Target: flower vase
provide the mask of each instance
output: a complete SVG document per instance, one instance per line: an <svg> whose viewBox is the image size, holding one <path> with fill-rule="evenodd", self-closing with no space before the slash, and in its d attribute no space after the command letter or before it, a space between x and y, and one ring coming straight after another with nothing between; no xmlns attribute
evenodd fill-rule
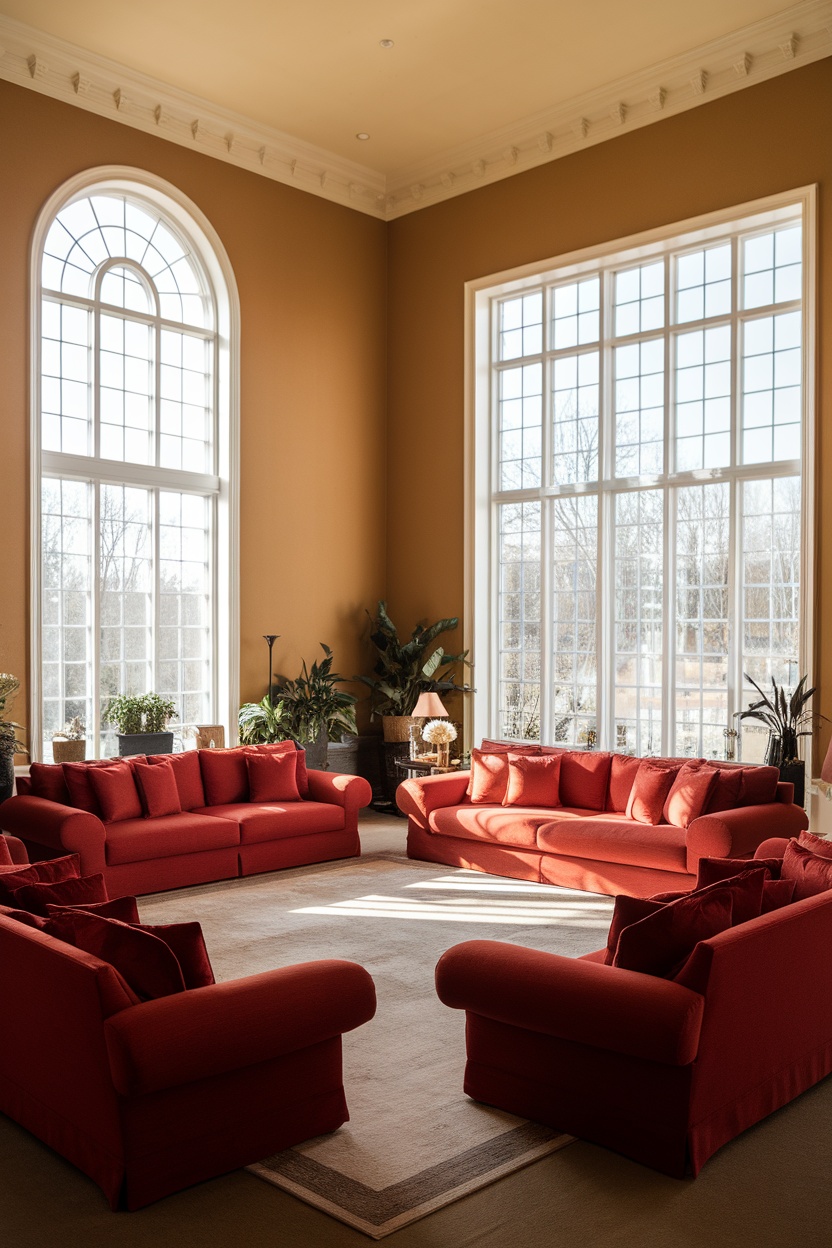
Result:
<svg viewBox="0 0 832 1248"><path fill-rule="evenodd" d="M448 767L450 763L450 742L435 743L436 755L436 766L441 767Z"/></svg>

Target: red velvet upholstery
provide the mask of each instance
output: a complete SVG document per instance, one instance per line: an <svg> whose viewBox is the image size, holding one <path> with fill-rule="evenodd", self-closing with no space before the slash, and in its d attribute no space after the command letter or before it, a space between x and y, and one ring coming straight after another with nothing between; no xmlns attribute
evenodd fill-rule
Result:
<svg viewBox="0 0 832 1248"><path fill-rule="evenodd" d="M626 810L626 816L639 822L654 825L661 821L665 802L676 778L676 770L645 758L639 768L631 791Z"/></svg>
<svg viewBox="0 0 832 1248"><path fill-rule="evenodd" d="M177 754L148 756L148 764L171 767L177 784L181 810L187 811L204 806L205 796L199 759L200 751L190 750Z"/></svg>
<svg viewBox="0 0 832 1248"><path fill-rule="evenodd" d="M298 751L293 750L279 753L259 753L253 750L246 754L250 801L255 803L270 802L299 802L300 798L296 777Z"/></svg>
<svg viewBox="0 0 832 1248"><path fill-rule="evenodd" d="M676 776L667 797L663 813L664 820L684 829L705 810L719 777L718 769L697 762L683 765Z"/></svg>
<svg viewBox="0 0 832 1248"><path fill-rule="evenodd" d="M133 768L134 779L141 802L142 810L146 818L156 818L181 813L182 807L175 772L170 762L159 764L135 764ZM134 818L134 815L124 817Z"/></svg>
<svg viewBox="0 0 832 1248"><path fill-rule="evenodd" d="M246 760L246 752L244 748L208 749L198 751L206 805L215 806L248 801L249 796Z"/></svg>
<svg viewBox="0 0 832 1248"><path fill-rule="evenodd" d="M406 779L397 789L397 805L408 820L408 855L415 858L591 891L649 896L664 890L689 891L694 887L699 859L704 856L747 858L772 834L797 835L809 824L804 810L793 803L793 786L780 782L775 788L772 800L759 805L738 806L744 773L768 770L700 760L702 770L713 767L718 773L703 814L691 819L687 828L663 822L653 825L627 819L625 809L631 798L635 776L645 760L551 747L523 749L532 757L560 754L559 796L563 806L554 809L541 807L503 807L499 801L472 803L469 772ZM770 774L746 783L746 796L753 794L755 782L761 792L772 793ZM685 759L654 759L649 764L678 771ZM483 743L484 750L501 750L505 758L511 743ZM584 795L585 805L571 806L567 798L579 790ZM717 810L730 794L735 805ZM600 793L599 775L607 788Z"/></svg>
<svg viewBox="0 0 832 1248"><path fill-rule="evenodd" d="M469 942L448 950L437 966L437 992L446 1005L466 1011L467 1062L463 1089L475 1099L606 1146L673 1176L682 1177L688 1167L695 1176L710 1156L731 1139L832 1072L832 994L817 989L825 981L832 927L832 891L734 926L698 944L679 981L674 982L601 964L604 951L575 960L497 942Z"/></svg>
<svg viewBox="0 0 832 1248"><path fill-rule="evenodd" d="M90 767L88 777L104 822L110 822L138 818L142 816L142 808L131 765L126 763L114 763L107 767Z"/></svg>
<svg viewBox="0 0 832 1248"><path fill-rule="evenodd" d="M341 1069L341 1034L366 1022L375 1012L372 978L356 964L330 961L290 967L138 1004L113 968L88 954L0 914L0 1000L15 1002L15 1027L6 1029L0 1049L0 1109L86 1173L101 1187L113 1207L139 1208L186 1186L242 1166L334 1129L348 1119Z"/></svg>
<svg viewBox="0 0 832 1248"><path fill-rule="evenodd" d="M345 813L342 807L310 801L298 801L289 802L249 803L242 807L235 805L207 807L201 812L193 812L193 817L202 816L215 819L225 825L237 827L239 834L239 843L244 844L317 834L343 829L345 825Z"/></svg>
<svg viewBox="0 0 832 1248"><path fill-rule="evenodd" d="M202 811L191 811L151 820L138 818L107 825L106 853L108 866L186 854L198 849L202 851L237 846L240 840L239 825L232 819L210 819Z"/></svg>
<svg viewBox="0 0 832 1248"><path fill-rule="evenodd" d="M467 795L472 804L502 804L506 794L508 778L508 751L487 752L472 748L471 755L471 772L467 791Z"/></svg>
<svg viewBox="0 0 832 1248"><path fill-rule="evenodd" d="M67 879L51 883L36 883L23 885L12 892L12 901L15 908L31 911L36 914L47 915L47 905L56 905L64 907L73 907L104 902L109 899L103 876L99 873L94 875Z"/></svg>

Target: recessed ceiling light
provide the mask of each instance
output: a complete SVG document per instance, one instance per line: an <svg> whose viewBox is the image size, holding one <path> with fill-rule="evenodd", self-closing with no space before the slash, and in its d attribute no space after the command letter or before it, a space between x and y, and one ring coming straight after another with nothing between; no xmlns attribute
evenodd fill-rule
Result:
<svg viewBox="0 0 832 1248"><path fill-rule="evenodd" d="M364 141L369 140L370 136L367 132L358 132L355 137L360 141Z"/></svg>
<svg viewBox="0 0 832 1248"><path fill-rule="evenodd" d="M380 46L385 49L391 49L394 45L394 40L387 38L379 40Z"/></svg>

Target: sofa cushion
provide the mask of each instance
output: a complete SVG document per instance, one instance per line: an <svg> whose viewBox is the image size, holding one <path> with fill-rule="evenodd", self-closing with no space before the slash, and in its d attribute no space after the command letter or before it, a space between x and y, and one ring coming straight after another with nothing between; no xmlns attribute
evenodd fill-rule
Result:
<svg viewBox="0 0 832 1248"><path fill-rule="evenodd" d="M69 911L50 920L48 934L97 957L113 966L137 995L144 1000L150 1000L185 991L185 983L177 958L165 941L147 931L131 925L79 910Z"/></svg>
<svg viewBox="0 0 832 1248"><path fill-rule="evenodd" d="M609 753L581 750L560 750L555 747L543 747L543 754L558 752L561 758L561 767L559 783L560 804L565 807L587 809L600 812L605 809L612 757Z"/></svg>
<svg viewBox="0 0 832 1248"><path fill-rule="evenodd" d="M742 768L717 766L717 778L705 809L705 813L716 813L726 810L734 809L740 805L740 792L742 784Z"/></svg>
<svg viewBox="0 0 832 1248"><path fill-rule="evenodd" d="M819 856L802 847L794 840L790 840L787 844L782 863L781 878L796 881L794 900L801 900L832 889L832 859Z"/></svg>
<svg viewBox="0 0 832 1248"><path fill-rule="evenodd" d="M125 765L115 760L93 760L79 763L62 763L62 770L69 796L69 804L78 809L84 810L101 818L102 811L90 779L92 769Z"/></svg>
<svg viewBox="0 0 832 1248"><path fill-rule="evenodd" d="M832 841L820 837L807 830L802 830L798 837L798 845L803 848L822 858L832 858Z"/></svg>
<svg viewBox="0 0 832 1248"><path fill-rule="evenodd" d="M686 829L704 811L718 778L718 769L701 762L683 764L677 773L666 799L663 810L663 819L667 822Z"/></svg>
<svg viewBox="0 0 832 1248"><path fill-rule="evenodd" d="M0 904L12 905L12 891L25 885L39 883L53 883L80 876L80 857L77 853L26 865L17 864L10 866L0 866Z"/></svg>
<svg viewBox="0 0 832 1248"><path fill-rule="evenodd" d="M732 914L732 900L730 891L725 885L699 894L692 894L671 902L622 930L617 943L613 966L671 979L679 972L696 945L731 926Z"/></svg>
<svg viewBox="0 0 832 1248"><path fill-rule="evenodd" d="M149 756L147 760L149 764L170 766L173 770L178 790L181 809L187 811L203 807L205 803L205 797L200 766L200 751L190 750L181 753Z"/></svg>
<svg viewBox="0 0 832 1248"><path fill-rule="evenodd" d="M112 822L142 817L142 807L134 777L133 768L129 763L125 762L106 767L95 767L90 769L89 781L105 822Z"/></svg>
<svg viewBox="0 0 832 1248"><path fill-rule="evenodd" d="M562 759L560 755L544 755L534 756L510 753L506 756L508 763L508 776L505 795L502 800L503 806L537 806L549 808L559 806L559 779Z"/></svg>
<svg viewBox="0 0 832 1248"><path fill-rule="evenodd" d="M246 755L250 801L254 803L275 802L296 802L301 800L296 778L298 753L290 743L289 751L264 753L252 750Z"/></svg>
<svg viewBox="0 0 832 1248"><path fill-rule="evenodd" d="M466 793L472 804L501 804L506 794L508 779L508 750L485 751L474 748L471 752L471 773Z"/></svg>
<svg viewBox="0 0 832 1248"><path fill-rule="evenodd" d="M643 759L637 772L626 810L626 817L646 824L657 825L661 821L664 804L679 768L670 766L658 761Z"/></svg>
<svg viewBox="0 0 832 1248"><path fill-rule="evenodd" d="M765 914L790 904L794 900L797 884L796 880L784 879L768 879L764 881L761 914Z"/></svg>
<svg viewBox="0 0 832 1248"><path fill-rule="evenodd" d="M535 807L475 806L467 804L438 808L429 813L428 823L429 831L436 834L469 840L508 845L517 848L537 848L537 831L552 819L553 811ZM563 812L565 817L576 817L570 812Z"/></svg>
<svg viewBox="0 0 832 1248"><path fill-rule="evenodd" d="M123 922L136 923L140 922L136 896L125 896L98 903L85 903L81 908L106 918L112 918ZM67 907L48 903L46 907L48 917L53 917L57 914L63 912Z"/></svg>
<svg viewBox="0 0 832 1248"><path fill-rule="evenodd" d="M696 889L702 888L722 880L731 878L751 868L765 868L767 877L774 880L779 879L782 860L774 858L747 859L731 858L703 857L699 859Z"/></svg>
<svg viewBox="0 0 832 1248"><path fill-rule="evenodd" d="M159 765L136 763L133 769L136 785L145 818L155 818L179 813L182 808L174 770L170 763Z"/></svg>
<svg viewBox="0 0 832 1248"><path fill-rule="evenodd" d="M240 842L239 826L235 821L219 818L211 819L197 810L150 820L142 818L107 825L105 849L107 863L111 866L237 846Z"/></svg>
<svg viewBox="0 0 832 1248"><path fill-rule="evenodd" d="M773 803L776 799L777 785L780 779L779 768L771 766L747 766L742 768L742 778L739 803L743 806Z"/></svg>
<svg viewBox="0 0 832 1248"><path fill-rule="evenodd" d="M537 846L546 852L599 861L620 863L686 874L686 835L684 830L665 824L654 826L636 822L620 815L604 814L563 819L560 812L541 826L537 835Z"/></svg>
<svg viewBox="0 0 832 1248"><path fill-rule="evenodd" d="M259 803L229 804L217 807L206 807L199 813L227 821L234 820L239 828L240 844L251 844L344 829L346 815L345 808L333 804L309 801L286 803Z"/></svg>
<svg viewBox="0 0 832 1248"><path fill-rule="evenodd" d="M73 908L109 900L103 875L99 873L90 876L71 878L52 883L39 883L23 885L12 892L13 903L16 908L30 911L43 916L47 915L47 904Z"/></svg>
<svg viewBox="0 0 832 1248"><path fill-rule="evenodd" d="M642 760L638 757L619 754L612 754L606 808L613 812L625 813L634 782Z"/></svg>
<svg viewBox="0 0 832 1248"><path fill-rule="evenodd" d="M307 797L309 792L309 783L305 749L294 740L269 743L264 743L251 747L245 747L249 750L265 753L282 753L294 749L296 754L296 781L299 793L302 799Z"/></svg>
<svg viewBox="0 0 832 1248"><path fill-rule="evenodd" d="M70 795L65 781L63 769L61 764L47 764L32 762L29 768L29 777L31 785L31 795L39 797L66 805L71 805Z"/></svg>
<svg viewBox="0 0 832 1248"><path fill-rule="evenodd" d="M615 896L615 903L603 959L605 965L612 965L620 936L623 929L655 912L667 903L660 899L633 897L623 894Z"/></svg>
<svg viewBox="0 0 832 1248"><path fill-rule="evenodd" d="M186 989L197 988L214 984L215 979L199 921L163 925L144 925L136 922L130 925L142 932L146 932L163 941L174 954L179 965Z"/></svg>
<svg viewBox="0 0 832 1248"><path fill-rule="evenodd" d="M249 794L245 747L228 749L205 749L198 751L205 798L205 805L209 807L247 802Z"/></svg>

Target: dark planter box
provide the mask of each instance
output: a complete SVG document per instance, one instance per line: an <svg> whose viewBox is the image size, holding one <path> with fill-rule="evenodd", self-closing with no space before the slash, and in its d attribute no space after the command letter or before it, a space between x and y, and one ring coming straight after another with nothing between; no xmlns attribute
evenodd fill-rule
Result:
<svg viewBox="0 0 832 1248"><path fill-rule="evenodd" d="M780 780L794 784L794 801L797 806L805 806L805 764L802 760L798 762L780 765Z"/></svg>
<svg viewBox="0 0 832 1248"><path fill-rule="evenodd" d="M130 756L140 754L169 754L173 752L173 732L168 731L156 733L118 734L119 750L119 756Z"/></svg>

